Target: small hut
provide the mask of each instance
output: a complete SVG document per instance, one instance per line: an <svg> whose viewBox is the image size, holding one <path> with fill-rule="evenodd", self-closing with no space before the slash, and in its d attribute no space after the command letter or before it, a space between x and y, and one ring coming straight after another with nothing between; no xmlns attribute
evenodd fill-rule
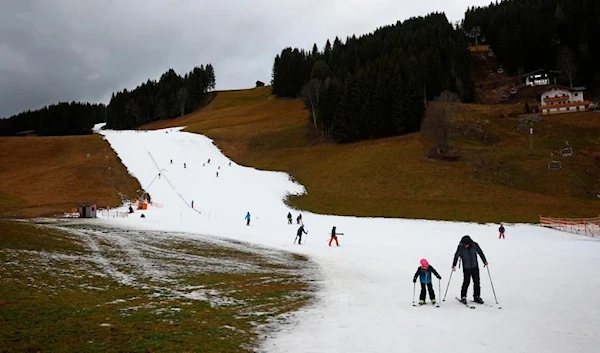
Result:
<svg viewBox="0 0 600 353"><path fill-rule="evenodd" d="M96 213L97 209L96 204L95 202L84 202L86 203L81 203L79 206L79 212L80 218L96 218Z"/></svg>

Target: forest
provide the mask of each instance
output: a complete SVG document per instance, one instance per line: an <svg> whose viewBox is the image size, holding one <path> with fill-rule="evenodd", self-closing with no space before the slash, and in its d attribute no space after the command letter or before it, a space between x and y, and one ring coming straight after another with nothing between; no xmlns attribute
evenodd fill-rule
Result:
<svg viewBox="0 0 600 353"><path fill-rule="evenodd" d="M286 48L275 57L272 72L272 90L277 97L302 97L311 115L311 123L325 135L340 143L391 136L419 131L427 102L446 90L456 92L465 103L474 99L474 88L471 57L468 51L467 39L462 30L451 25L444 14L435 13L380 28L371 34L348 37L344 43L337 37L331 45L329 39L321 51L315 43L311 51L294 48Z"/></svg>
<svg viewBox="0 0 600 353"><path fill-rule="evenodd" d="M73 102L69 103L63 102L32 111L30 110L17 114L7 119L0 119L0 136L13 136L20 132L32 130L39 136L51 136L91 134L93 125L100 122L107 122L107 127L114 129L131 129L146 123L164 119L171 119L194 111L207 102L208 92L214 89L216 84L214 70L211 64L198 67L181 77L172 68L164 73L158 81L150 80L130 91L126 89L112 94L111 100L108 105Z"/></svg>

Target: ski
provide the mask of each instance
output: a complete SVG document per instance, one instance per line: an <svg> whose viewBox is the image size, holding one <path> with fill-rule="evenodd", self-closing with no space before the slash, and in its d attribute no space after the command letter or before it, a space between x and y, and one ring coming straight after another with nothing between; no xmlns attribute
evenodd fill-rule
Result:
<svg viewBox="0 0 600 353"><path fill-rule="evenodd" d="M467 303L466 304L461 301L458 297L456 297L454 298L462 304L466 306L467 308L474 309L477 307L470 305Z"/></svg>
<svg viewBox="0 0 600 353"><path fill-rule="evenodd" d="M500 306L495 306L491 304L485 303L486 302L482 303L478 303L474 301L470 301L472 300L468 301L471 303L475 303L481 305L483 305L489 307L500 309L502 309L502 307Z"/></svg>

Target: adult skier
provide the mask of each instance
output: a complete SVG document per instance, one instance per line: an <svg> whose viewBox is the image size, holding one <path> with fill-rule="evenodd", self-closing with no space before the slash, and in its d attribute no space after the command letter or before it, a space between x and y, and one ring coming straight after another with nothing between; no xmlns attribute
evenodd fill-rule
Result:
<svg viewBox="0 0 600 353"><path fill-rule="evenodd" d="M505 229L503 225L501 223L500 226L498 230L499 232L499 238L497 239L505 239Z"/></svg>
<svg viewBox="0 0 600 353"><path fill-rule="evenodd" d="M246 225L249 226L251 218L250 212L247 212L246 216L245 217L246 221Z"/></svg>
<svg viewBox="0 0 600 353"><path fill-rule="evenodd" d="M452 271L454 271L459 257L461 257L463 269L463 282L461 290L461 302L466 305L466 296L468 288L470 284L470 279L473 278L474 290L474 301L481 304L484 303L480 296L480 276L477 257L478 253L484 263L484 266L489 265L484 254L478 243L474 242L468 235L462 236L462 238L458 246L453 260Z"/></svg>
<svg viewBox="0 0 600 353"><path fill-rule="evenodd" d="M304 225L301 225L298 229L296 239L298 240L298 244L301 245L302 235L302 233L307 234L309 233L304 229ZM296 241L295 239L294 244Z"/></svg>
<svg viewBox="0 0 600 353"><path fill-rule="evenodd" d="M288 224L290 224L291 226L292 222L292 216L291 212L288 212L287 218L288 220Z"/></svg>

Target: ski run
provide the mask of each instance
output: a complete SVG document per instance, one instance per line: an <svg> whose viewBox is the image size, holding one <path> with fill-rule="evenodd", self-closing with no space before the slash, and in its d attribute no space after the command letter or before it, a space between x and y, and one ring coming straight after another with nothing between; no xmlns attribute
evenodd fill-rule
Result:
<svg viewBox="0 0 600 353"><path fill-rule="evenodd" d="M596 352L600 344L600 307L595 299L600 289L600 243L593 239L526 224L504 224L507 238L498 240L498 224L483 224L403 219L347 217L316 214L289 208L283 200L287 195L304 193L305 189L283 172L262 171L240 165L224 156L209 138L172 128L154 131L100 131L132 174L160 207L149 206L124 218L106 217L95 222L123 228L184 232L191 239L200 235L226 238L306 255L317 264L320 278L315 300L289 317L287 322L269 333L259 350L263 352L309 353L314 352L439 352L452 353L557 352ZM489 266L485 268L480 257L478 263L482 297L486 304L466 303L477 309L464 311L465 305L451 299L460 296L464 268L451 269L457 247L464 235L469 235L485 254ZM440 273L441 281L433 275L430 280L440 307L433 310L411 308L411 300L417 303L420 293L420 279L411 282L423 258ZM296 218L301 213L306 233L302 232L301 245L294 242L300 228ZM333 225L336 229L339 246L329 244ZM473 282L467 292L467 300L473 300ZM127 212L129 205L125 204L118 211ZM434 308L427 293L427 306ZM292 213L291 225L287 214Z"/></svg>

